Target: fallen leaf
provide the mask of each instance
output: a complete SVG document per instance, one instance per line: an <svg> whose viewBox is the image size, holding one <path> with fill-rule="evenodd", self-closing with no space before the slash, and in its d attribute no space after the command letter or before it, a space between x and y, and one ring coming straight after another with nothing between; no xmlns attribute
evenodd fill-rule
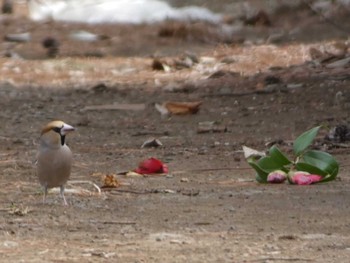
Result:
<svg viewBox="0 0 350 263"><path fill-rule="evenodd" d="M251 157L258 157L258 158L266 156L266 154L264 152L258 151L254 149L250 148L246 146L242 146L242 147L244 154L245 159L247 159Z"/></svg>
<svg viewBox="0 0 350 263"><path fill-rule="evenodd" d="M199 108L202 103L201 101L196 101L198 102L166 102L163 104L166 109L172 114L179 115L194 114L198 112L199 110Z"/></svg>
<svg viewBox="0 0 350 263"><path fill-rule="evenodd" d="M160 113L162 117L165 117L169 115L170 113L166 107L165 108L164 104L161 104L155 103L155 109Z"/></svg>
<svg viewBox="0 0 350 263"><path fill-rule="evenodd" d="M159 140L154 138L151 138L147 140L142 144L141 148L145 148L158 147L163 145Z"/></svg>
<svg viewBox="0 0 350 263"><path fill-rule="evenodd" d="M113 174L107 174L102 177L103 182L103 186L100 187L103 188L116 188L120 186L120 184L117 180L115 175Z"/></svg>

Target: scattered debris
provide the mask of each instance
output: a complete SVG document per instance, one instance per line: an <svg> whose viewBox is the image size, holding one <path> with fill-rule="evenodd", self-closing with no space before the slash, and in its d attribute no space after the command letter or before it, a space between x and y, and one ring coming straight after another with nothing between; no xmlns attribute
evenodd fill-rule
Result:
<svg viewBox="0 0 350 263"><path fill-rule="evenodd" d="M179 58L174 60L174 65L176 69L190 68L194 66L194 65L199 63L199 59L198 58L195 54L186 52L187 53Z"/></svg>
<svg viewBox="0 0 350 263"><path fill-rule="evenodd" d="M155 148L164 145L160 142L161 141L155 138L151 138L147 140L142 144L141 148L150 148L155 147Z"/></svg>
<svg viewBox="0 0 350 263"><path fill-rule="evenodd" d="M12 215L20 216L24 216L28 214L31 210L26 206L27 207L23 207L22 205L18 207L19 206L15 206L15 204L12 204L11 208L8 209L8 213Z"/></svg>
<svg viewBox="0 0 350 263"><path fill-rule="evenodd" d="M101 93L105 92L110 88L104 83L99 83L95 85L90 89L95 93Z"/></svg>
<svg viewBox="0 0 350 263"><path fill-rule="evenodd" d="M188 190L183 190L182 189L181 194L186 196L190 196L190 197L199 195L200 191L201 190L196 190L190 189Z"/></svg>
<svg viewBox="0 0 350 263"><path fill-rule="evenodd" d="M143 136L147 135L164 136L168 136L170 134L169 131L160 131L148 130L144 130L142 131L138 131L132 134L132 136Z"/></svg>
<svg viewBox="0 0 350 263"><path fill-rule="evenodd" d="M223 70L219 70L215 72L209 76L209 79L214 79L224 77L222 76L238 77L240 76L240 74L236 72Z"/></svg>
<svg viewBox="0 0 350 263"><path fill-rule="evenodd" d="M245 25L262 26L271 26L272 24L268 14L265 11L261 10L254 15L248 18L244 19L244 23Z"/></svg>
<svg viewBox="0 0 350 263"><path fill-rule="evenodd" d="M168 63L157 58L154 58L152 64L152 68L153 70L157 70L166 72L170 72L171 71L171 67L167 64Z"/></svg>
<svg viewBox="0 0 350 263"><path fill-rule="evenodd" d="M169 72L171 71L171 69L169 65L167 65L167 63L156 58L156 59L153 60L152 65L152 69L155 70Z"/></svg>
<svg viewBox="0 0 350 263"><path fill-rule="evenodd" d="M333 62L344 58L347 52L347 47L348 46L343 43L337 42L339 43L334 43L327 45L322 46L318 48L312 47L311 47L309 51L311 59L314 61L318 63L324 64Z"/></svg>
<svg viewBox="0 0 350 263"><path fill-rule="evenodd" d="M345 67L350 65L350 57L346 57L346 58L338 60L334 62L330 63L326 65L326 68L338 68Z"/></svg>
<svg viewBox="0 0 350 263"><path fill-rule="evenodd" d="M143 175L139 173L133 171L129 171L125 173L125 176L128 177L142 177Z"/></svg>
<svg viewBox="0 0 350 263"><path fill-rule="evenodd" d="M350 130L348 126L346 125L338 125L336 126L330 130L330 132L325 136L325 140L333 142L337 142L341 143L350 140Z"/></svg>
<svg viewBox="0 0 350 263"><path fill-rule="evenodd" d="M78 31L73 32L69 35L70 39L79 41L88 42L96 42L96 41L108 39L109 37L104 35L100 35L94 34L90 32L82 30Z"/></svg>
<svg viewBox="0 0 350 263"><path fill-rule="evenodd" d="M97 194L101 194L101 190L99 186L94 183L90 181L82 180L71 180L66 184L70 185L83 184L88 184L92 185L96 192L93 192L89 190L79 187L75 186L75 188L65 190L65 193L69 193L81 195L86 195L90 196L96 194L97 191ZM54 188L51 190L50 191L59 193L60 189L58 188Z"/></svg>
<svg viewBox="0 0 350 263"><path fill-rule="evenodd" d="M205 121L207 122L202 122L198 123L197 133L199 134L204 133L210 133L210 132L214 133L227 132L227 127L223 125L218 124L216 121Z"/></svg>
<svg viewBox="0 0 350 263"><path fill-rule="evenodd" d="M48 57L52 58L57 56L57 55L59 51L59 45L60 45L59 41L52 37L47 37L42 41L42 45L46 50L47 48L47 53Z"/></svg>
<svg viewBox="0 0 350 263"><path fill-rule="evenodd" d="M5 41L14 42L22 43L23 42L29 42L31 39L31 34L27 32L28 33L11 34L9 34L5 35L4 39Z"/></svg>

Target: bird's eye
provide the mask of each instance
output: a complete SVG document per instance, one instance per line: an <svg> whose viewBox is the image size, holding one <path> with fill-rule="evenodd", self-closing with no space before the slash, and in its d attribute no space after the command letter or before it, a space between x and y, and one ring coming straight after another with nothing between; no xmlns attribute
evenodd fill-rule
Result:
<svg viewBox="0 0 350 263"><path fill-rule="evenodd" d="M52 130L55 132L60 133L61 129L62 128L54 127Z"/></svg>

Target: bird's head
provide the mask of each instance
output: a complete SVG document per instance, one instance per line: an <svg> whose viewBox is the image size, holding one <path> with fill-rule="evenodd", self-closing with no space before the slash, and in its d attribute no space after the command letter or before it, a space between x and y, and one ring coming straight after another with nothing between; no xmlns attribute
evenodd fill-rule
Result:
<svg viewBox="0 0 350 263"><path fill-rule="evenodd" d="M44 143L51 146L64 145L65 143L65 136L70 132L71 132L75 130L75 128L70 125L65 123L62 121L57 120L55 121L50 122L45 126L44 126L41 132L41 138Z"/></svg>

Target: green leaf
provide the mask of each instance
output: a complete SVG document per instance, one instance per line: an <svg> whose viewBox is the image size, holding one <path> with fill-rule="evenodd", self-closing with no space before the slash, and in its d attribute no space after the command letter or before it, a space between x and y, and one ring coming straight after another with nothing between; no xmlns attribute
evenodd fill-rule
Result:
<svg viewBox="0 0 350 263"><path fill-rule="evenodd" d="M278 147L274 145L269 149L269 153L270 157L274 160L274 162L282 166L288 165L292 163L279 149Z"/></svg>
<svg viewBox="0 0 350 263"><path fill-rule="evenodd" d="M259 166L253 159L250 158L247 160L249 165L257 172L256 179L257 181L261 183L262 182L267 182L267 177L269 172L266 171Z"/></svg>
<svg viewBox="0 0 350 263"><path fill-rule="evenodd" d="M300 162L298 162L295 166L296 170L298 171L302 171L307 172L311 174L315 174L324 177L328 175L328 173L320 169L319 168L308 163Z"/></svg>
<svg viewBox="0 0 350 263"><path fill-rule="evenodd" d="M305 150L308 146L310 146L317 134L321 126L317 126L305 132L298 137L294 142L293 147L294 153L296 156L300 156Z"/></svg>
<svg viewBox="0 0 350 263"><path fill-rule="evenodd" d="M265 181L258 175L260 174L256 174L256 181L260 183L266 183L267 182L267 178Z"/></svg>
<svg viewBox="0 0 350 263"><path fill-rule="evenodd" d="M302 160L306 163L310 165L314 166L330 175L330 177L328 181L335 179L338 173L339 169L339 165L332 155L329 154L325 152L313 150L312 150L305 152L302 157Z"/></svg>
<svg viewBox="0 0 350 263"><path fill-rule="evenodd" d="M284 169L283 165L282 165L279 163L275 162L275 160L269 156L268 156L261 158L257 163L262 169L269 173L273 171L278 170Z"/></svg>
<svg viewBox="0 0 350 263"><path fill-rule="evenodd" d="M334 180L336 177L337 176L328 175L326 176L319 182L317 183L322 183Z"/></svg>

